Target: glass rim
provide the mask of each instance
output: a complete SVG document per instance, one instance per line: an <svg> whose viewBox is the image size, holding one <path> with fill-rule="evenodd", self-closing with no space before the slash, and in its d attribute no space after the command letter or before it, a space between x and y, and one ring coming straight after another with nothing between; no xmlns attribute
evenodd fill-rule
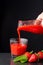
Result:
<svg viewBox="0 0 43 65"><path fill-rule="evenodd" d="M10 43L15 42L15 43L18 42L17 38L10 38L9 42L10 40Z"/></svg>
<svg viewBox="0 0 43 65"><path fill-rule="evenodd" d="M15 42L13 43L19 42L19 38L10 38L10 43ZM25 43L25 45L28 41L28 39L26 38L20 38L20 43Z"/></svg>
<svg viewBox="0 0 43 65"><path fill-rule="evenodd" d="M36 22L39 26L41 22L41 20L35 19L30 19L28 20L18 20L18 28L19 26L28 25L36 25ZM40 21L40 22L39 23L39 21Z"/></svg>

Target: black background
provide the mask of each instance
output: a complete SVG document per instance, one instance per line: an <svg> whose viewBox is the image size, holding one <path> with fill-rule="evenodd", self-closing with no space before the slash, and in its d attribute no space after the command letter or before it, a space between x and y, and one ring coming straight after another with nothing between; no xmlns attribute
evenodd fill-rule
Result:
<svg viewBox="0 0 43 65"><path fill-rule="evenodd" d="M0 52L10 52L10 46L9 39L13 37L18 37L17 31L16 31L18 23L18 21L19 19L24 20L29 19L27 20L32 19L36 19L36 18L43 10L43 0L1 0L0 5L0 27L1 25L0 29L1 27L0 32L1 30L0 35L0 39L1 37L0 42ZM30 33L27 32L27 35L26 32L21 32L23 33L23 35L21 34L22 37L27 37L29 40L30 45L29 43L30 47L29 45L29 50L33 49L35 51L42 49L43 49L43 35L38 35ZM24 34L24 33L25 33L26 34Z"/></svg>

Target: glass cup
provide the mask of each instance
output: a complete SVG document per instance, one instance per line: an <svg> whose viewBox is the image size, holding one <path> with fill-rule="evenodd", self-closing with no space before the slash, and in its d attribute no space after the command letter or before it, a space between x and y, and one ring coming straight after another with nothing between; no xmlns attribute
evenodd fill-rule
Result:
<svg viewBox="0 0 43 65"><path fill-rule="evenodd" d="M10 38L10 44L11 56L13 58L17 56L22 55L24 53L26 53L24 52L28 49L27 48L28 39L24 38L20 38L20 42L18 39L19 38Z"/></svg>

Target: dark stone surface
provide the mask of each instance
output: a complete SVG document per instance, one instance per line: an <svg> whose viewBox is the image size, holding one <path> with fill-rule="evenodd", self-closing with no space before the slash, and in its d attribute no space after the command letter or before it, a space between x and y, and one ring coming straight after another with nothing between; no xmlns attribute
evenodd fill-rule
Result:
<svg viewBox="0 0 43 65"><path fill-rule="evenodd" d="M35 63L27 63L21 64L20 62L14 63L12 59L11 60L11 56L10 53L0 53L0 65L43 65L43 61L42 61Z"/></svg>

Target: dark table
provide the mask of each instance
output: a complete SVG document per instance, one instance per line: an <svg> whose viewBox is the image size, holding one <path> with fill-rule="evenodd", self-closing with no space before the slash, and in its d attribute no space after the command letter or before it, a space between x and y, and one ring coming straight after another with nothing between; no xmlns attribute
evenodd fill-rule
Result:
<svg viewBox="0 0 43 65"><path fill-rule="evenodd" d="M18 62L16 63L15 64L11 58L11 57L10 53L0 53L0 65L43 65L43 62L31 63L26 63L22 64Z"/></svg>

